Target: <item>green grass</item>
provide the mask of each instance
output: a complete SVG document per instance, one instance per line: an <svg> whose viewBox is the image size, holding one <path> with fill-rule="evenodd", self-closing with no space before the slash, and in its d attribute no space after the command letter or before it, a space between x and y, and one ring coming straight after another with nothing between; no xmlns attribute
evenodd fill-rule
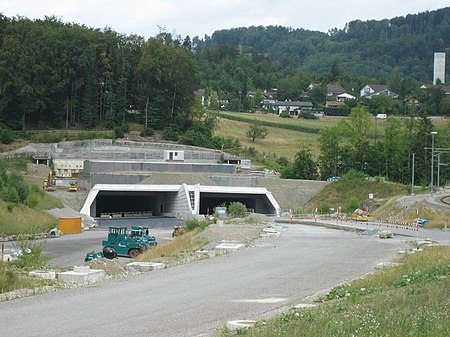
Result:
<svg viewBox="0 0 450 337"><path fill-rule="evenodd" d="M260 321L253 328L232 332L223 327L215 336L247 336L270 337L279 336L330 337L359 337L376 336L403 337L407 336L422 337L448 336L450 331L450 322L449 318L450 308L450 246L427 247L423 252L405 255L400 261L401 265L383 269L363 279L359 279L347 285L336 287L325 296L317 307L309 309L293 309L266 322Z"/></svg>
<svg viewBox="0 0 450 337"><path fill-rule="evenodd" d="M372 208L372 212L377 206L377 200L384 200L390 197L404 195L408 194L408 187L401 184L375 179L368 180L349 173L341 178L341 179L326 186L317 194L311 199L305 207L310 209L316 207L324 213L328 213L328 208L334 208L336 211L340 206L343 213L351 213L357 208L369 206L369 212ZM374 195L373 201L369 203L369 193Z"/></svg>
<svg viewBox="0 0 450 337"><path fill-rule="evenodd" d="M253 144L250 139L245 136L248 128L248 123L219 118L219 126L215 131L213 135L227 137L234 137L239 139L241 143L241 151L246 148L254 148L259 152L269 156L278 158L283 157L293 159L296 153L302 149L310 149L313 153L318 154L319 152L318 133L305 133L296 131L270 127L268 127L269 133L266 138L262 140L258 140Z"/></svg>
<svg viewBox="0 0 450 337"><path fill-rule="evenodd" d="M13 204L7 203L0 199L0 216L1 220L0 225L0 236L16 234L31 234L43 232L46 232L57 225L58 221L55 217L40 209L30 208L22 204Z"/></svg>

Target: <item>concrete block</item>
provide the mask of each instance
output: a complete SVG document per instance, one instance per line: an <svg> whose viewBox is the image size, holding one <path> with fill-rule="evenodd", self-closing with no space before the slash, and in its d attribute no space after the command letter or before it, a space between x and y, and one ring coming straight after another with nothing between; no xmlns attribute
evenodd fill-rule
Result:
<svg viewBox="0 0 450 337"><path fill-rule="evenodd" d="M127 265L129 268L137 270L142 272L149 271L164 269L165 268L165 264L164 263L144 262L131 262L133 263L128 263Z"/></svg>
<svg viewBox="0 0 450 337"><path fill-rule="evenodd" d="M39 277L45 279L53 280L56 279L56 272L52 271L30 271L29 274L30 276Z"/></svg>
<svg viewBox="0 0 450 337"><path fill-rule="evenodd" d="M379 238L385 239L386 238L393 238L393 236L394 236L392 231L388 230L384 230L379 232L378 233Z"/></svg>
<svg viewBox="0 0 450 337"><path fill-rule="evenodd" d="M237 250L245 246L244 244L240 243L227 242L223 242L215 247L215 249L224 250Z"/></svg>
<svg viewBox="0 0 450 337"><path fill-rule="evenodd" d="M88 266L74 266L74 270L72 271L79 273L89 273L90 271L90 267Z"/></svg>
<svg viewBox="0 0 450 337"><path fill-rule="evenodd" d="M232 331L240 329L252 327L256 322L257 321L251 320L236 320L232 321L228 321L227 324L227 328Z"/></svg>
<svg viewBox="0 0 450 337"><path fill-rule="evenodd" d="M61 281L75 283L93 283L99 281L105 277L106 273L104 270L93 269L89 269L86 273L82 271L87 269L81 268L76 270L82 270L81 272L73 271L69 271L65 272L57 273L57 279Z"/></svg>
<svg viewBox="0 0 450 337"><path fill-rule="evenodd" d="M302 303L295 305L296 310L297 309L308 308L317 306L316 304L306 303Z"/></svg>

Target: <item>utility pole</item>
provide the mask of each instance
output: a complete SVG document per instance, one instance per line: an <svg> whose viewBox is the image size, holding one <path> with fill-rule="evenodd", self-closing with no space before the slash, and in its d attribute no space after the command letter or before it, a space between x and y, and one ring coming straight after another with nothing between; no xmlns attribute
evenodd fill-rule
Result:
<svg viewBox="0 0 450 337"><path fill-rule="evenodd" d="M434 183L433 179L434 177L434 171L433 173L434 167L434 137L437 133L436 131L432 131L431 133L432 139L432 146L431 163L431 176L430 191L431 195L433 195Z"/></svg>
<svg viewBox="0 0 450 337"><path fill-rule="evenodd" d="M412 173L411 190L411 195L413 196L415 195L414 188L414 184L415 184L414 180L414 176L415 172L414 173L415 165L415 153L412 153Z"/></svg>

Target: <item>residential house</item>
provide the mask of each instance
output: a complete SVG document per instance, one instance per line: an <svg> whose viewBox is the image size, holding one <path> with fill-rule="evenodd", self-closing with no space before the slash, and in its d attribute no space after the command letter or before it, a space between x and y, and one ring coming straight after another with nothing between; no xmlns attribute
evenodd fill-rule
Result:
<svg viewBox="0 0 450 337"><path fill-rule="evenodd" d="M333 97L337 96L346 92L344 88L341 85L337 84L329 83L331 84L327 84L327 96L329 97Z"/></svg>
<svg viewBox="0 0 450 337"><path fill-rule="evenodd" d="M330 83L326 85L327 91L327 97L334 97L341 94L345 93L346 91L341 85L334 83ZM317 83L312 83L308 86L308 90L311 90L317 87L321 86L321 84Z"/></svg>
<svg viewBox="0 0 450 337"><path fill-rule="evenodd" d="M356 97L347 93L343 93L336 96L336 101L343 102L347 100L354 99L356 99Z"/></svg>
<svg viewBox="0 0 450 337"><path fill-rule="evenodd" d="M344 101L340 101L336 100L337 101L326 101L326 107L341 107L345 105L345 102Z"/></svg>
<svg viewBox="0 0 450 337"><path fill-rule="evenodd" d="M270 100L277 100L278 90L279 89L273 88L269 89L264 90L263 95L264 98Z"/></svg>
<svg viewBox="0 0 450 337"><path fill-rule="evenodd" d="M360 91L360 95L361 97L370 98L383 94L390 96L396 99L399 95L393 92L385 85L377 85L367 84L367 85L363 87Z"/></svg>
<svg viewBox="0 0 450 337"><path fill-rule="evenodd" d="M199 89L193 92L195 97L200 99L202 106L205 106L205 94L206 90L204 89Z"/></svg>
<svg viewBox="0 0 450 337"><path fill-rule="evenodd" d="M301 110L310 110L313 108L313 104L310 102L288 101L279 101L265 100L263 103L263 108L274 111L279 114L286 112L290 115L294 115L294 116L298 115Z"/></svg>

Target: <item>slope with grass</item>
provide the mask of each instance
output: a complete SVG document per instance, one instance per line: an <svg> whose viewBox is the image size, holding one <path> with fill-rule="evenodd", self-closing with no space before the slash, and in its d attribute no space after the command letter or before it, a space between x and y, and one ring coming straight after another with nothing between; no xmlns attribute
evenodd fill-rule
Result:
<svg viewBox="0 0 450 337"><path fill-rule="evenodd" d="M347 337L386 336L395 337L414 336L427 337L448 336L450 331L449 313L450 309L450 246L445 246L425 247L423 252L405 255L398 261L400 265L385 268L365 278L356 280L349 284L336 287L321 299L323 303L312 309L293 309L270 320L258 322L252 329L230 331L224 328L216 334L217 337L236 336L280 337L284 336L325 337Z"/></svg>
<svg viewBox="0 0 450 337"><path fill-rule="evenodd" d="M308 203L311 207L316 207L323 213L328 213L330 208L337 210L340 206L343 213L351 214L357 208L369 208L369 211L373 211L384 202L387 198L406 195L409 192L407 186L395 183L385 181L382 179L370 179L360 172L352 171L342 177L337 181L331 183L311 199ZM373 195L373 199L369 199L369 194Z"/></svg>

